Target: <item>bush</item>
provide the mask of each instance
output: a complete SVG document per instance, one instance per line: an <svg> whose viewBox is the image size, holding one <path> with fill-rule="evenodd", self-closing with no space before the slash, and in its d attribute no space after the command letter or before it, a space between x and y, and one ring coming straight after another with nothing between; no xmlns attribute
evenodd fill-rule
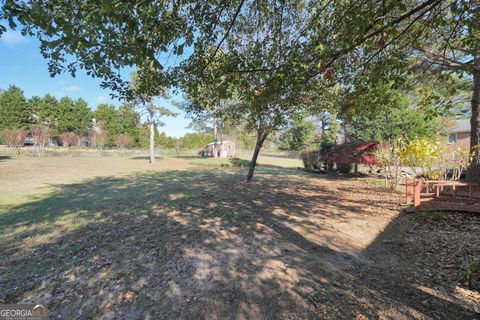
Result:
<svg viewBox="0 0 480 320"><path fill-rule="evenodd" d="M336 168L337 166L337 171L338 171L343 174L349 174L353 172L354 168L354 163L337 163Z"/></svg>
<svg viewBox="0 0 480 320"><path fill-rule="evenodd" d="M132 139L128 135L122 134L120 134L115 136L115 143L117 147L123 150L130 148L132 145Z"/></svg>
<svg viewBox="0 0 480 320"><path fill-rule="evenodd" d="M421 173L428 179L437 180L441 174L438 169L438 162L440 151L440 144L431 141L427 139L417 139L408 143L399 151L398 155L401 161L402 165L410 167L417 176ZM421 172L419 172L417 168L420 168Z"/></svg>
<svg viewBox="0 0 480 320"><path fill-rule="evenodd" d="M61 134L59 138L61 142L64 147L77 146L81 145L80 144L80 137L74 132L65 132Z"/></svg>
<svg viewBox="0 0 480 320"><path fill-rule="evenodd" d="M384 186L392 190L396 189L399 182L400 174L400 165L399 167L400 160L396 151L395 147L384 145L383 147L379 148L375 151L375 156L378 162L378 165L383 168L385 181L384 182Z"/></svg>
<svg viewBox="0 0 480 320"><path fill-rule="evenodd" d="M471 261L466 263L465 263L462 268L462 273L465 278L468 282L469 286L472 286L472 283L475 277L480 278L480 261Z"/></svg>
<svg viewBox="0 0 480 320"><path fill-rule="evenodd" d="M317 172L325 169L323 165L324 159L320 151L306 151L301 153L301 157L304 165L304 168L308 171L313 172Z"/></svg>
<svg viewBox="0 0 480 320"><path fill-rule="evenodd" d="M6 142L9 147L14 147L16 151L16 155L18 156L21 152L22 147L25 143L26 134L25 130L21 129L4 129L3 134L4 138Z"/></svg>

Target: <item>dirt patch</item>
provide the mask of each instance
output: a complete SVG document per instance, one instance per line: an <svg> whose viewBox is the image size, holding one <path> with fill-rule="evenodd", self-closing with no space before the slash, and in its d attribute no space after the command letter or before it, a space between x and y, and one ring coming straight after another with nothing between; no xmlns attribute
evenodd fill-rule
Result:
<svg viewBox="0 0 480 320"><path fill-rule="evenodd" d="M111 178L94 178L80 183L64 185L47 197L1 209L0 222L6 231L0 251L0 303L32 302L47 304L53 318L84 319L345 319L475 318L477 288L467 288L458 275L462 259L478 256L480 245L475 237L480 223L478 216L460 215L440 221L419 220L412 215L400 215L400 197L351 180L298 174L295 170L260 169L252 183L245 184L243 172L231 170L191 170L156 172ZM55 226L64 226L62 233Z"/></svg>
<svg viewBox="0 0 480 320"><path fill-rule="evenodd" d="M457 309L465 308L480 313L480 282L477 275L472 281L468 281L464 274L465 265L480 258L480 241L478 237L480 229L480 214L454 212L430 213L426 214L404 213L394 220L380 237L361 254L363 258L370 260L358 273L359 277L368 281L398 297L402 297L406 303L426 312L437 318L443 318Z"/></svg>

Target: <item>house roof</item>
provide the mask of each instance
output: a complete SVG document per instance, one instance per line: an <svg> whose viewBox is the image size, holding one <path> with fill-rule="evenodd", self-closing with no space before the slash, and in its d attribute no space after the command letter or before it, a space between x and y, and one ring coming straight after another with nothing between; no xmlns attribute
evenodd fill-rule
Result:
<svg viewBox="0 0 480 320"><path fill-rule="evenodd" d="M460 120L455 120L455 125L452 130L453 133L466 132L470 132L471 130L470 120L468 119L464 119Z"/></svg>
<svg viewBox="0 0 480 320"><path fill-rule="evenodd" d="M223 141L223 143L231 143L236 144L232 141ZM210 143L207 145L214 145L214 142ZM220 145L222 143L218 142L217 141L217 145Z"/></svg>

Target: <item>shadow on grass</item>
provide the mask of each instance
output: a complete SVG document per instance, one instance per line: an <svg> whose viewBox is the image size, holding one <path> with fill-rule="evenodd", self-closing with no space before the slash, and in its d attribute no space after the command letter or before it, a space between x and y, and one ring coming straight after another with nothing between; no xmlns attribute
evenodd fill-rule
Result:
<svg viewBox="0 0 480 320"><path fill-rule="evenodd" d="M11 159L13 157L9 156L0 156L0 162L3 162Z"/></svg>
<svg viewBox="0 0 480 320"><path fill-rule="evenodd" d="M130 157L130 159L134 160L138 160L149 161L150 159L150 157L148 156L136 156L134 157ZM162 160L166 157L160 156L155 156L155 160Z"/></svg>
<svg viewBox="0 0 480 320"><path fill-rule="evenodd" d="M46 304L55 318L183 318L187 319L214 318L321 318L327 315L332 318L378 317L381 312L395 307L399 316L407 318L412 316L410 308L420 308L421 301L429 299L432 308L420 310L427 316L437 316L436 305L446 306L456 315L472 317L472 313L455 304L420 291L405 282L406 296L399 296L394 292L382 289L388 281L398 281L395 276L374 284L357 279L353 270L358 268L358 261L347 253L334 251L325 245L311 242L295 229L307 226L319 231L326 227L320 222L327 218L342 219L347 212L365 213L361 203L343 203L324 187L282 178L281 174L293 177L291 169L263 168L251 183L245 183L242 170L172 171L133 175L121 178L97 178L80 183L60 186L58 190L44 198L13 207L0 207L0 224L3 228L0 251L0 303L30 302ZM408 297L409 292L414 294L419 303L412 302ZM316 220L308 221L314 210Z"/></svg>
<svg viewBox="0 0 480 320"><path fill-rule="evenodd" d="M250 161L248 160L241 159L237 158L198 158L190 161L189 163L194 165L212 167L247 167L250 165Z"/></svg>
<svg viewBox="0 0 480 320"><path fill-rule="evenodd" d="M176 158L189 160L196 159L202 159L202 157L198 155L172 155L171 158Z"/></svg>

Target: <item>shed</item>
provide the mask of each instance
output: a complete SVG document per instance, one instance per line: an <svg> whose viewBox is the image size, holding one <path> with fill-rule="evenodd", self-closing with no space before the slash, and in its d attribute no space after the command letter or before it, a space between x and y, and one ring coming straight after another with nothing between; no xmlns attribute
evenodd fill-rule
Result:
<svg viewBox="0 0 480 320"><path fill-rule="evenodd" d="M233 158L235 155L236 150L236 146L234 142L232 141L225 141L221 142L217 142L216 144L217 154L218 157L226 157ZM212 142L205 146L204 146L200 152L200 155L204 157L213 157L214 155L214 142Z"/></svg>

